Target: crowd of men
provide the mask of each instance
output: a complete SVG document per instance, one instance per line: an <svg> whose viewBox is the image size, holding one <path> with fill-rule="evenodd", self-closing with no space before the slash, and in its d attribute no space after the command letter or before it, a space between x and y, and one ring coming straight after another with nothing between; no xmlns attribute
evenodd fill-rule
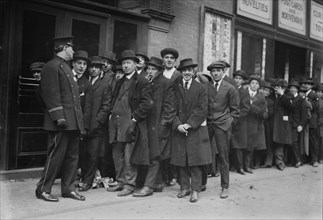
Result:
<svg viewBox="0 0 323 220"><path fill-rule="evenodd" d="M89 57L87 52L83 50L74 51L73 37L54 38L55 57L47 63L35 63L31 65L31 70L40 82L37 94L44 109L44 130L48 131L48 156L41 179L37 184L36 197L46 201L57 202L58 198L51 194L51 188L56 178L60 177L62 197L84 201L85 197L76 192L76 186L80 192L90 190L99 176L102 184L109 192L117 192L118 196L144 197L163 191L164 187L178 183L181 187L177 197L182 198L190 195L190 202L197 202L201 191L205 191L208 177L221 175L221 192L220 197L226 199L229 195L229 171L235 171L242 175L251 174L258 168L267 168L275 166L282 171L287 166L298 167L305 163L309 163L314 167L323 162L322 142L323 132L323 84L316 84L309 78L298 81L291 80L288 84L284 79L276 79L269 82L263 81L257 74L248 74L241 70L234 72L232 79L225 74L230 66L226 61L217 60L208 65L206 73L196 71L197 64L190 58L180 60L178 68L174 67L180 54L173 48L166 48L160 51L160 57L154 56L148 58L145 53L125 49L117 60L114 52L108 51L101 55Z"/></svg>

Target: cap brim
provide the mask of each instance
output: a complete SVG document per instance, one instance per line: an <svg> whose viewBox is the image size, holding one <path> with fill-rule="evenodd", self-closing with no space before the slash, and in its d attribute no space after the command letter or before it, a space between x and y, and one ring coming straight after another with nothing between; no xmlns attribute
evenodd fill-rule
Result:
<svg viewBox="0 0 323 220"><path fill-rule="evenodd" d="M182 66L177 67L178 72L179 71L184 68L191 67L195 68L196 66L197 68L198 64L192 64L190 65L183 66L181 67Z"/></svg>

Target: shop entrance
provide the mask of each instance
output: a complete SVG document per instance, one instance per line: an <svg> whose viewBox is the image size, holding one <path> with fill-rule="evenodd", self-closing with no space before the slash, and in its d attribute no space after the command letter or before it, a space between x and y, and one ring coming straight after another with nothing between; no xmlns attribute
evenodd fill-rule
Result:
<svg viewBox="0 0 323 220"><path fill-rule="evenodd" d="M275 41L275 51L274 74L274 78L282 78L288 81L293 80L293 79L298 80L305 77L307 75L306 72L306 48L303 48L288 44L279 41Z"/></svg>

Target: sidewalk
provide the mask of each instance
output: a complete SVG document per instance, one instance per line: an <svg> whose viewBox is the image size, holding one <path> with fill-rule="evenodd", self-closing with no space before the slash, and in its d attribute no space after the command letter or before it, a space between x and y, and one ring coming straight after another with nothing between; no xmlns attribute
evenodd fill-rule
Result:
<svg viewBox="0 0 323 220"><path fill-rule="evenodd" d="M230 194L228 199L220 199L220 177L209 178L206 192L199 193L199 201L195 203L189 203L189 197L178 199L176 195L179 189L178 185L165 188L164 192L143 198L125 197L119 197L115 193L107 192L104 188L94 189L81 194L87 197L85 202L62 198L60 194L60 184L58 179L51 192L61 200L57 203L50 203L37 199L34 192L38 179L24 179L12 181L0 181L1 193L0 207L1 219L285 219L322 219L322 177L323 165L321 164L316 168L306 164L298 169L291 167L279 172L276 168L257 169L253 174L243 176L234 172L230 172Z"/></svg>

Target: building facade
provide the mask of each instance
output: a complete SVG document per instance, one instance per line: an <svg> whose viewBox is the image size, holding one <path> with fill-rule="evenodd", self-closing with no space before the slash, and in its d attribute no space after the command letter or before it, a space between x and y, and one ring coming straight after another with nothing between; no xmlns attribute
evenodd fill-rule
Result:
<svg viewBox="0 0 323 220"><path fill-rule="evenodd" d="M147 52L148 56L160 56L160 50L166 47L176 48L180 52L179 60L190 57L199 64L198 71L205 71L208 64L217 59L225 60L232 65L227 74L231 76L235 70L242 69L251 74L259 74L263 79L284 78L288 80L293 78L312 77L317 82L323 82L323 8L323 0L144 0L5 0L0 2L0 96L1 100L0 111L0 170L11 170L43 166L46 159L46 134L42 129L43 115L34 93L39 83L32 77L28 67L31 63L37 61L46 62L52 58L51 40L56 36L73 35L76 48L88 51L90 56L99 55L108 50L112 50L118 55L125 49Z"/></svg>

